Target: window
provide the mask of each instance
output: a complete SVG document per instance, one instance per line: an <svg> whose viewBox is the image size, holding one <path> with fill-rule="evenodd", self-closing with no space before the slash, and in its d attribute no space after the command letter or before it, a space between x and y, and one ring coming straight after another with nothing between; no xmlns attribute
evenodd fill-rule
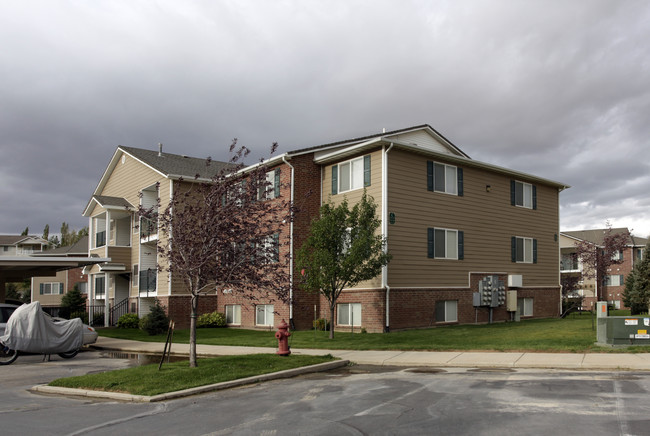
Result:
<svg viewBox="0 0 650 436"><path fill-rule="evenodd" d="M616 251L618 252L613 253L612 258L613 261L622 261L624 260L623 251L621 250Z"/></svg>
<svg viewBox="0 0 650 436"><path fill-rule="evenodd" d="M570 254L562 254L561 259L561 271L575 271L579 270L579 262L577 257L574 252Z"/></svg>
<svg viewBox="0 0 650 436"><path fill-rule="evenodd" d="M532 209L537 209L537 203L536 186L523 182L511 180L511 205Z"/></svg>
<svg viewBox="0 0 650 436"><path fill-rule="evenodd" d="M607 275L605 279L605 285L608 286L623 286L624 284L624 275Z"/></svg>
<svg viewBox="0 0 650 436"><path fill-rule="evenodd" d="M345 192L370 186L371 182L370 154L362 157L357 158L332 166L332 194Z"/></svg>
<svg viewBox="0 0 650 436"><path fill-rule="evenodd" d="M637 259L640 260L644 257L643 256L644 249L639 248L638 250L637 248Z"/></svg>
<svg viewBox="0 0 650 436"><path fill-rule="evenodd" d="M464 259L464 232L456 230L433 228L428 228L428 257L433 258L461 260Z"/></svg>
<svg viewBox="0 0 650 436"><path fill-rule="evenodd" d="M8 252L9 250L9 246L3 246L3 250L4 252Z"/></svg>
<svg viewBox="0 0 650 436"><path fill-rule="evenodd" d="M520 316L533 316L533 298L518 298L517 302L518 304L518 309Z"/></svg>
<svg viewBox="0 0 650 436"><path fill-rule="evenodd" d="M463 169L455 166L428 161L427 164L427 190L432 191L441 192L453 195L463 196Z"/></svg>
<svg viewBox="0 0 650 436"><path fill-rule="evenodd" d="M521 237L512 237L511 246L511 252L512 262L523 263L537 263L537 241L536 239Z"/></svg>
<svg viewBox="0 0 650 436"><path fill-rule="evenodd" d="M139 265L134 263L132 271L131 282L133 287L137 287L139 283Z"/></svg>
<svg viewBox="0 0 650 436"><path fill-rule="evenodd" d="M361 303L347 303L343 304L337 304L337 324L341 326L361 326Z"/></svg>
<svg viewBox="0 0 650 436"><path fill-rule="evenodd" d="M273 326L274 316L274 305L256 305L256 325L263 326Z"/></svg>
<svg viewBox="0 0 650 436"><path fill-rule="evenodd" d="M234 324L238 325L241 324L241 305L225 305L226 324Z"/></svg>
<svg viewBox="0 0 650 436"><path fill-rule="evenodd" d="M263 243L261 253L259 253L265 260L268 263L274 263L279 262L279 234L274 234L266 237Z"/></svg>
<svg viewBox="0 0 650 436"><path fill-rule="evenodd" d="M258 199L271 199L276 198L280 196L280 190L281 186L280 179L280 170L279 168L272 171L266 172L266 183L260 186L258 194Z"/></svg>
<svg viewBox="0 0 650 436"><path fill-rule="evenodd" d="M105 293L105 277L103 276L98 276L100 277L95 277L95 298L103 298Z"/></svg>
<svg viewBox="0 0 650 436"><path fill-rule="evenodd" d="M447 300L445 301L437 301L435 310L436 318L436 322L457 322L457 300Z"/></svg>
<svg viewBox="0 0 650 436"><path fill-rule="evenodd" d="M105 245L106 243L106 230L99 232L96 233L95 238L95 247L100 247Z"/></svg>
<svg viewBox="0 0 650 436"><path fill-rule="evenodd" d="M49 283L40 283L40 295L58 295L63 294L63 288L64 284L57 282L53 282Z"/></svg>
<svg viewBox="0 0 650 436"><path fill-rule="evenodd" d="M88 292L88 282L84 281L86 282L78 282L77 285L79 290L81 294L87 294Z"/></svg>

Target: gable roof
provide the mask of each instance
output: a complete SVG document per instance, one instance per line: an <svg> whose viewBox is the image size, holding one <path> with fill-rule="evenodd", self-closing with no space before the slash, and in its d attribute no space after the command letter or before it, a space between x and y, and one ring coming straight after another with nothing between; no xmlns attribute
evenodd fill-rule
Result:
<svg viewBox="0 0 650 436"><path fill-rule="evenodd" d="M162 175L169 178L193 178L198 175L202 178L210 178L218 173L224 168L228 167L230 164L226 162L216 161L211 161L208 167L206 158L198 158L158 151L123 146L119 145L117 149L125 152Z"/></svg>
<svg viewBox="0 0 650 436"><path fill-rule="evenodd" d="M52 256L79 257L88 256L88 251L89 245L88 236L82 236L75 244L68 246L60 247L44 251L44 252L31 254L32 256L37 257L47 256L52 257Z"/></svg>
<svg viewBox="0 0 650 436"><path fill-rule="evenodd" d="M586 241L598 245L602 245L604 241L604 237L608 229L605 228L601 229L580 230L574 231L563 231L561 234L574 239ZM644 246L648 243L648 239L631 235L631 242L626 245L639 246ZM613 234L629 233L628 228L611 228Z"/></svg>
<svg viewBox="0 0 650 436"><path fill-rule="evenodd" d="M23 243L32 243L47 244L48 242L44 239L40 237L31 235L0 235L0 245L17 245Z"/></svg>
<svg viewBox="0 0 650 436"><path fill-rule="evenodd" d="M354 145L370 141L374 139L378 140L401 134L413 132L420 130L425 131L438 140L441 144L445 146L455 153L469 159L470 157L437 131L427 124L421 124L423 125L414 126L401 129L364 136L356 138L338 141L317 146L292 151L288 154L302 154L308 152L318 151L341 147L348 145Z"/></svg>
<svg viewBox="0 0 650 436"><path fill-rule="evenodd" d="M182 179L192 180L198 175L203 179L209 179L231 164L224 162L211 160L208 167L207 159L190 157L188 156L162 152L162 144L157 151L119 145L115 151L99 182L95 189L91 198L84 209L83 215L86 216L93 201L113 208L134 208L129 202L122 198L98 195L102 192L109 178L123 154L127 155L166 178L175 180Z"/></svg>

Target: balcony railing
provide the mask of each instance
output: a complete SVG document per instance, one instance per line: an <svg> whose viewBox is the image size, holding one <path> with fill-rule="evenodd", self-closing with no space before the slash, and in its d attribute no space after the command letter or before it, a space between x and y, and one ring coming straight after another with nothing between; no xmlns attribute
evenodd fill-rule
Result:
<svg viewBox="0 0 650 436"><path fill-rule="evenodd" d="M142 217L140 220L140 234L141 242L145 242L154 241L158 239L158 225L157 220L154 220L147 218Z"/></svg>
<svg viewBox="0 0 650 436"><path fill-rule="evenodd" d="M157 274L157 270L153 269L147 269L139 272L139 290L141 294L143 293L156 292Z"/></svg>

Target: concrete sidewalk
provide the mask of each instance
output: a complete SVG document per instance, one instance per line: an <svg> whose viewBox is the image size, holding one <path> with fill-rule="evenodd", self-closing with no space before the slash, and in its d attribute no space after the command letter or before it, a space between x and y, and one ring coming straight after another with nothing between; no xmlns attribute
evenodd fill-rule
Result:
<svg viewBox="0 0 650 436"><path fill-rule="evenodd" d="M467 367L472 368L525 368L599 370L619 370L650 371L650 353L533 353L511 352L438 352L416 351L363 351L308 349L291 348L292 353L318 355L330 354L336 357L358 364L393 366ZM162 354L164 343L143 342L100 337L92 347L96 349L146 354ZM262 353L275 353L276 348L197 345L197 355L202 356L236 355ZM189 346L185 344L173 344L171 350L172 355L189 355Z"/></svg>

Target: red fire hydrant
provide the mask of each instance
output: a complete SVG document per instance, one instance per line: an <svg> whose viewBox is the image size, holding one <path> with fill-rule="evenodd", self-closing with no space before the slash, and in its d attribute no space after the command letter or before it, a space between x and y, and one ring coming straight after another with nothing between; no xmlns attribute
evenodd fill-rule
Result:
<svg viewBox="0 0 650 436"><path fill-rule="evenodd" d="M289 348L288 341L288 337L292 334L288 330L289 327L285 320L283 319L278 327L278 331L275 334L276 339L278 339L278 350L276 354L284 356L288 356L291 352Z"/></svg>

